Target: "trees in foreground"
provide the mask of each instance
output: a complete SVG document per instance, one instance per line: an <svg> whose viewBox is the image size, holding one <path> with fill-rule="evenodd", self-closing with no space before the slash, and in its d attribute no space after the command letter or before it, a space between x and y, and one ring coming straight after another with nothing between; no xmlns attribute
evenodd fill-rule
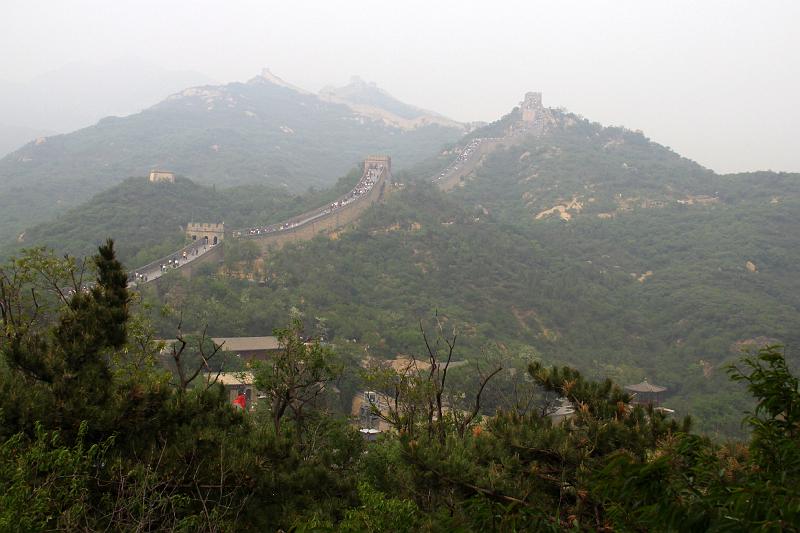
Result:
<svg viewBox="0 0 800 533"><path fill-rule="evenodd" d="M501 370L492 367L477 374L473 390L456 390L448 378L457 338L438 329L435 340L422 331L422 357L402 372L375 371L367 380L392 403L381 415L395 429L367 446L345 418L329 409L343 368L330 347L307 337L299 319L278 332L285 353L253 372L266 400L252 413L232 408L222 388L204 371L171 376L160 363L162 349L127 290L124 272L109 241L90 264L58 259L38 249L0 268L0 531L72 530L299 531L751 531L791 531L800 528L800 392L781 347L766 347L729 369L731 378L747 387L757 404L745 421L753 435L748 443L716 443L691 432L690 420L675 421L654 408L633 405L629 396L611 381L593 382L573 369L530 364L526 376L544 398L561 397L574 407L574 415L556 424L536 402L490 413L481 408L481 398ZM209 357L198 357L197 364L210 367Z"/></svg>
<svg viewBox="0 0 800 533"><path fill-rule="evenodd" d="M270 412L244 413L231 407L222 386L208 382L217 372L197 372L199 363L206 371L215 369L207 348L199 345L187 371L181 371L182 360L176 360L175 376L164 370L160 360L172 358L134 311L137 303L126 287L126 275L114 257L113 243L108 242L90 264L58 259L38 249L0 269L0 355L0 531L69 530L158 530L225 531L237 528L259 531L288 527L311 510L336 516L357 503L355 466L363 445L358 435L335 418L310 410L277 428L269 424ZM288 350L300 344L299 331L287 331L284 341Z"/></svg>

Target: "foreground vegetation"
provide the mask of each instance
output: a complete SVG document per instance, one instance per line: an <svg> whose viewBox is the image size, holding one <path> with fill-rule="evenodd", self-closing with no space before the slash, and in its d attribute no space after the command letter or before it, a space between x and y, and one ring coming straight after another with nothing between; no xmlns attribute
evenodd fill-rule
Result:
<svg viewBox="0 0 800 533"><path fill-rule="evenodd" d="M724 366L737 359L742 339L775 339L789 346L800 345L795 267L770 252L757 260L764 270L756 274L745 271L738 238L731 237L733 210L630 214L628 221L543 222L519 228L425 186L413 186L362 216L359 226L333 239L322 237L257 258L234 261L236 248L226 248L226 261L219 269L211 266L190 281L175 275L146 290L145 298L154 306L153 322L161 336L172 335L180 316L187 331L200 331L208 323L209 333L218 336L266 335L283 324L292 307L323 322L327 340L367 351L370 355L386 360L415 351L419 344L418 320L438 309L440 317L461 328L459 359L472 362L503 358L505 367L525 368L528 358L573 366L594 379L609 377L622 384L638 383L644 378L669 388L667 406L695 417L697 431L719 437L742 437L741 413L752 406L746 394L726 380ZM776 220L752 211L754 222L742 230L764 244L775 241L774 252L785 243L784 257L796 257L787 211ZM642 282L629 274L652 269L656 273ZM652 249L634 251L636 241L652 242ZM682 224L683 233L674 233L675 224Z"/></svg>
<svg viewBox="0 0 800 533"><path fill-rule="evenodd" d="M473 362L496 358L507 368L525 369L530 358L575 367L592 379L611 378L624 385L647 379L668 388L667 406L694 417L697 432L719 438L744 438L740 413L752 407L752 400L726 378L724 368L738 357L742 347L769 344L800 345L800 246L795 225L800 215L800 176L774 172L721 177L636 133L620 128L605 128L569 114L554 111L557 121L545 136L518 139L490 155L464 185L445 195L426 182L454 157L448 150L408 172L393 175L406 189L363 215L356 229L260 255L254 247L228 239L223 265L205 265L192 281L171 275L144 291L155 329L162 338L172 336L180 319L185 330L223 336L266 335L283 324L294 307L319 324L328 341L386 360L412 352L418 345L417 321L438 309L441 318L461 327L459 359ZM133 268L176 248L184 239L180 226L191 220L224 220L227 227L270 223L326 202L357 179L357 171L341 180L335 189L293 196L279 190L250 186L215 190L180 178L176 184L149 184L143 179L129 180L52 222L29 229L22 244L2 247L4 252L40 243L76 255L90 254L109 234L119 241L119 258ZM516 111L471 136L501 136L518 117ZM569 221L552 207L561 205Z"/></svg>
<svg viewBox="0 0 800 533"><path fill-rule="evenodd" d="M97 284L81 290L80 265L39 252L29 253L0 270L0 310L3 328L0 338L0 529L9 531L76 530L345 531L557 531L561 530L686 531L796 530L800 521L800 393L779 347L767 347L727 369L734 381L743 383L758 403L746 422L753 432L748 444L718 444L690 432L690 420L672 421L656 410L630 404L631 398L611 381L594 382L572 369L529 364L515 403L484 417L481 401L501 373L489 368L477 371L473 388L457 388L447 374L458 344L448 325L424 329L418 343L429 366L399 374L376 368L362 378L394 399L380 415L396 430L368 445L335 409L336 381L348 350L336 351L318 341L306 342L304 326L296 319L278 332L285 353L271 362L254 368L257 385L266 396L252 414L231 407L220 385L201 377L216 369L214 355L200 343L192 357L173 350L171 360L184 369L169 373L159 365L159 345L125 284L126 277L110 242L101 247L91 266ZM573 418L556 425L543 413L553 395L566 398L576 410Z"/></svg>

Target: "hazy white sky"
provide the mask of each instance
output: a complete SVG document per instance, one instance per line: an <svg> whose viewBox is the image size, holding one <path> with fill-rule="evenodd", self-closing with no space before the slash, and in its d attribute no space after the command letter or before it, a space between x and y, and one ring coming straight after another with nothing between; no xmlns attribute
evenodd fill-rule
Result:
<svg viewBox="0 0 800 533"><path fill-rule="evenodd" d="M418 1L194 0L4 0L0 13L0 79L22 81L72 62L108 63L133 58L175 70L196 70L221 81L248 80L266 66L289 82L315 91L327 84L344 84L353 73L376 83L402 100L463 120L494 120L509 110L527 90L542 90L546 106L562 106L599 122L644 130L648 136L719 172L764 169L800 171L800 144L794 131L800 122L800 0L743 2L707 0L650 2L643 0L588 1Z"/></svg>

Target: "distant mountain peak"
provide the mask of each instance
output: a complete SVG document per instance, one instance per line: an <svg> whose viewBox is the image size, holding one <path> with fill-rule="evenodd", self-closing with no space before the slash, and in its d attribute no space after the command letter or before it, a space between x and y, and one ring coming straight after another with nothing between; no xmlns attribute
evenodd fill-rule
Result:
<svg viewBox="0 0 800 533"><path fill-rule="evenodd" d="M254 82L261 82L265 81L275 85L287 88L302 94L313 94L308 91L292 84L273 74L269 68L265 67L262 70L260 75L252 80L249 81Z"/></svg>
<svg viewBox="0 0 800 533"><path fill-rule="evenodd" d="M329 85L323 88L320 92L320 96L330 96L337 97L344 100L350 100L354 103L360 103L357 101L377 97L393 100L395 102L401 104L415 113L424 114L435 114L435 113L402 103L389 93L378 86L376 82L372 81L367 81L357 75L352 75L348 84L340 87Z"/></svg>
<svg viewBox="0 0 800 533"><path fill-rule="evenodd" d="M388 125L408 130L433 124L464 129L464 125L437 113L404 103L380 87L374 82L365 81L361 76L353 75L347 85L336 87L331 85L324 87L318 95L324 100L346 105L351 108L354 112L372 119L382 121Z"/></svg>
<svg viewBox="0 0 800 533"><path fill-rule="evenodd" d="M459 125L427 128L418 120L413 127L400 130L390 113L376 108L369 112L338 101L331 102L293 86L266 69L246 82L197 85L176 92L142 112L119 118L107 117L93 126L40 141L32 141L0 160L0 240L18 236L22 230L84 200L87 195L119 182L127 176L144 176L154 167L164 166L179 174L190 175L201 183L225 186L252 183L278 185L288 182L293 190L325 186L350 169L353 161L365 154L388 152L402 164L414 164L435 151L439 145L456 141L464 131ZM41 137L42 133L34 132L29 138Z"/></svg>
<svg viewBox="0 0 800 533"><path fill-rule="evenodd" d="M365 89L368 88L373 88L385 93L382 89L378 88L376 82L369 82L357 75L352 75L349 82L348 86Z"/></svg>

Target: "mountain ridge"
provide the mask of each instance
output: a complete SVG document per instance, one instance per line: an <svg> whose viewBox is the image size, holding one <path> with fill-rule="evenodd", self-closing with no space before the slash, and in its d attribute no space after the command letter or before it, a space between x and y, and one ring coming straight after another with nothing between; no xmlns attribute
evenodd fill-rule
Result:
<svg viewBox="0 0 800 533"><path fill-rule="evenodd" d="M187 175L206 185L230 186L251 183L285 187L296 192L310 186L323 187L331 184L370 153L391 153L397 168L417 162L433 154L438 147L457 140L463 133L463 128L429 124L408 130L356 113L347 105L326 101L308 92L301 92L268 73L268 77L258 76L247 82L193 87L175 93L144 111L125 117L106 117L94 125L69 134L41 138L0 159L0 207L7 215L0 225L0 238L8 238L34 223L42 221L84 200L87 196L132 176L146 175L152 168L164 168Z"/></svg>
<svg viewBox="0 0 800 533"><path fill-rule="evenodd" d="M328 101L342 103L348 106L356 112L368 117L381 119L388 124L405 129L411 129L432 124L439 124L444 126L467 129L466 125L434 112L404 103L398 100L390 94L377 86L374 82L367 82L356 76L352 76L349 84L339 87L329 85L320 90L320 97Z"/></svg>

